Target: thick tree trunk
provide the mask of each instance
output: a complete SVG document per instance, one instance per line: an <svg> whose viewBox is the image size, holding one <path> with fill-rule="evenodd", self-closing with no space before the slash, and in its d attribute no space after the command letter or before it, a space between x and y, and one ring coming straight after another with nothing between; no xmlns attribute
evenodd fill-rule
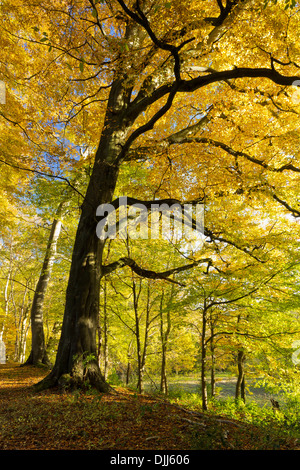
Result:
<svg viewBox="0 0 300 470"><path fill-rule="evenodd" d="M31 309L31 322L32 342L30 355L23 366L32 364L35 365L42 364L50 366L50 362L46 350L43 320L44 301L51 274L52 268L56 253L57 242L61 231L61 222L60 218L62 210L63 204L62 202L58 208L55 219L52 224L46 251L42 268L36 287Z"/></svg>
<svg viewBox="0 0 300 470"><path fill-rule="evenodd" d="M66 303L61 335L54 367L49 375L37 385L37 389L46 388L57 385L62 377L68 375L68 383L82 388L86 384L93 386L103 393L111 389L105 382L100 372L97 356L96 334L98 325L99 305L99 295L101 275L102 257L105 241L98 238L96 231L97 222L96 217L96 210L99 204L111 201L117 178L118 168L112 164L96 162L83 205L74 245L69 279L66 296Z"/></svg>

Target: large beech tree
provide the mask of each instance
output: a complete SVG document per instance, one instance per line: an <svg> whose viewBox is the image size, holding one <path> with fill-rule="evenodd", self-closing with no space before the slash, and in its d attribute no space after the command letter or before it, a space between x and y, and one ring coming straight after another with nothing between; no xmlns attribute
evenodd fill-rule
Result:
<svg viewBox="0 0 300 470"><path fill-rule="evenodd" d="M277 6L270 6L264 11L265 2L230 0L216 0L203 4L192 0L173 2L154 0L123 1L119 0L39 1L22 5L17 1L4 5L9 12L14 5L21 18L3 26L6 34L26 44L26 51L30 56L30 79L46 83L44 90L55 102L55 107L72 104L72 110L61 112L68 126L74 126L72 138L79 134L77 117L81 113L88 112L87 127L83 135L96 147L89 183L81 205L81 214L75 240L67 290L62 331L54 367L49 375L40 383L39 387L55 386L66 373L77 386L88 383L101 391L110 390L101 374L97 361L96 335L98 323L100 282L102 277L113 270L127 266L140 275L152 278L168 279L172 275L206 262L210 268L211 260L206 258L196 260L168 271L157 272L140 267L131 258L123 258L108 265L103 264L105 241L97 238L96 227L100 219L95 216L100 204L112 203L117 210L119 202L114 196L120 170L124 164L158 154L168 148L183 145L187 153L190 144L193 153L196 144L218 151L222 151L235 160L232 170L239 178L243 172L239 169L238 160L246 161L251 167L253 178L245 177L243 187L238 185L232 190L243 195L246 187L255 193L267 185L256 181L257 169L282 175L285 170L293 174L299 170L297 165L289 160L275 166L254 153L239 148L244 138L229 138L223 143L217 138L218 128L212 133L208 126L209 114L214 104L219 110L218 96L224 96L224 86L240 96L252 94L270 103L285 90L299 81L297 60L298 52L289 35L287 23L281 25L284 10ZM229 243L250 256L257 257L258 246L247 246L229 238L215 221L205 227L205 233L210 241ZM295 216L300 215L293 203L278 195L275 183L269 186L268 196ZM181 197L171 194L164 202L188 202L192 192L183 187ZM45 47L49 57L46 67L37 57L35 65L31 51L38 51L45 61ZM218 114L220 119L226 120L231 113L234 121L236 105L231 103L232 108ZM200 105L192 120L193 106L202 99L204 105L200 113ZM203 201L203 195L199 189L193 202ZM266 31L270 36L262 43L259 35ZM205 163L204 150L197 158ZM178 120L178 108L186 109ZM223 196L214 190L210 198ZM276 27L283 29L275 39ZM26 32L21 25L20 20L26 21ZM129 198L128 205L135 203L137 199ZM141 201L150 208L152 201ZM205 93L209 88L210 92L210 103ZM81 133L78 143L85 142ZM276 38L276 51L271 44ZM247 107L246 98L240 107Z"/></svg>

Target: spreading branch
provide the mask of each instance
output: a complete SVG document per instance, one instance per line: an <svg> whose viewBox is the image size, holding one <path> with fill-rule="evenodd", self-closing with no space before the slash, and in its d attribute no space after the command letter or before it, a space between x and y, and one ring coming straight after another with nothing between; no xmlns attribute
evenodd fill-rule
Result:
<svg viewBox="0 0 300 470"><path fill-rule="evenodd" d="M246 247L241 246L233 241L220 235L221 234L216 234L211 230L204 226L204 236L212 242L217 241L230 245L250 256L254 259L260 263L265 262L252 253L259 247L255 246L251 250ZM147 201L141 200L131 197L126 197L126 204L129 206L139 204L150 210L154 204L157 205L167 204L169 207L176 204L182 208L184 208L184 204L200 203L204 201L186 201L183 203L176 199L149 200ZM187 221L190 227L195 230L199 229L197 222L191 215ZM110 203L116 211L123 202L123 198L117 198ZM102 220L108 216L102 216ZM213 264L209 264L208 268ZM174 218L177 218L181 216L178 216Z"/></svg>
<svg viewBox="0 0 300 470"><path fill-rule="evenodd" d="M169 277L172 275L191 269L197 266L202 263L207 263L211 264L212 262L211 258L206 258L181 266L174 268L161 272L157 272L152 270L148 270L141 267L132 259L128 257L121 257L118 261L102 266L102 272L104 276L109 274L119 268L126 266L130 267L132 271L139 275L141 277L152 279L158 279L165 280L183 287L186 285L177 281Z"/></svg>
<svg viewBox="0 0 300 470"><path fill-rule="evenodd" d="M214 71L203 76L199 76L195 78L187 80L181 77L181 58L179 54L180 50L189 42L195 40L192 38L184 41L178 46L173 45L158 38L150 25L146 16L140 7L139 1L136 2L135 11L130 10L123 0L118 0L118 2L127 15L144 29L155 46L163 50L170 52L174 60L174 72L175 80L163 84L155 88L152 93L145 89L146 92L138 93L137 97L129 104L128 113L128 117L133 121L152 104L165 96L168 96L165 104L150 118L148 122L132 132L123 147L118 158L118 163L122 162L126 157L129 150L133 142L140 136L151 130L159 119L166 114L171 107L174 99L177 93L187 92L191 92L213 83L218 82L241 78L265 78L269 79L275 83L285 86L291 85L300 78L294 75L293 77L282 75L273 68L260 68L236 67L231 70L219 71ZM237 2L233 1L227 1L225 8L220 1L220 15L222 23Z"/></svg>
<svg viewBox="0 0 300 470"><path fill-rule="evenodd" d="M222 142L206 137L198 137L194 135L209 121L208 117L211 107L207 114L196 123L186 127L177 132L170 135L156 144L155 148L156 154L161 149L165 149L167 146L191 143L203 144L207 144L216 148L219 148L236 158L240 157L262 167L269 172L281 173L285 171L291 171L296 173L300 173L300 168L291 163L287 163L277 167L274 167L264 161L249 154L243 151L237 150ZM131 151L129 155L129 160L143 156L155 152L151 147L141 147ZM287 209L295 217L300 217L300 211L292 207L273 192L274 188L272 188L272 197L275 200ZM256 185L253 189L257 190L259 189ZM239 188L239 193L241 193L241 189ZM263 189L265 190L265 185Z"/></svg>
<svg viewBox="0 0 300 470"><path fill-rule="evenodd" d="M235 157L241 157L248 160L257 165L261 166L269 171L276 172L282 172L286 170L296 172L300 172L300 168L295 166L290 163L282 165L276 168L271 166L264 161L242 151L235 150L226 144L219 141L216 141L210 138L202 137L187 137L183 134L187 134L189 131L189 127L183 132L179 131L179 132L170 136L166 139L169 144L199 143L200 144L208 144L217 148L220 148L225 151L229 154ZM190 126L192 131L193 126Z"/></svg>

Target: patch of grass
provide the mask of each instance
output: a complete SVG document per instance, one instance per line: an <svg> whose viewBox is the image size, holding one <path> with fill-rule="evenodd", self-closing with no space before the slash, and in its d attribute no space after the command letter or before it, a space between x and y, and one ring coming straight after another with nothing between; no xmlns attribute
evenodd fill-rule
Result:
<svg viewBox="0 0 300 470"><path fill-rule="evenodd" d="M202 407L202 402L201 395L198 393L191 393L184 390L178 387L174 388L169 392L168 396L168 400L169 399L171 403L176 403L186 407L191 408L201 409Z"/></svg>

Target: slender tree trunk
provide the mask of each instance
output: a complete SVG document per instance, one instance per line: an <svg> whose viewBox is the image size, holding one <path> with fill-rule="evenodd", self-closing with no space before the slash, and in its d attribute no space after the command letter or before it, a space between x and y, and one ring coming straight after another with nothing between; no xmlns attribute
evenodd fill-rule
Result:
<svg viewBox="0 0 300 470"><path fill-rule="evenodd" d="M201 382L202 404L202 408L205 412L208 409L207 390L206 367L207 359L207 348L206 337L207 317L207 313L206 302L204 299L204 304L202 318L202 325L201 346L201 350L202 354L201 361Z"/></svg>
<svg viewBox="0 0 300 470"><path fill-rule="evenodd" d="M97 357L97 361L100 369L101 371L101 366L102 360L101 356L102 352L103 338L103 333L102 328L100 324L100 319L99 317L99 322L97 327L98 337Z"/></svg>
<svg viewBox="0 0 300 470"><path fill-rule="evenodd" d="M133 287L132 285L133 295L134 312L135 318L135 334L136 338L137 356L137 360L138 366L137 368L138 376L137 388L140 394L143 390L143 379L142 354L142 350L140 330L140 321L138 309L138 303L139 295L141 291L141 282L139 292L137 292L136 285L135 281L133 279Z"/></svg>
<svg viewBox="0 0 300 470"><path fill-rule="evenodd" d="M126 371L126 385L128 385L130 381L131 364L131 363L128 359Z"/></svg>
<svg viewBox="0 0 300 470"><path fill-rule="evenodd" d="M1 326L0 334L0 338L2 339L5 329L5 325L8 317L9 309L9 287L12 270L11 266L10 265L4 290L4 307L5 305L4 312L4 317L3 322Z"/></svg>
<svg viewBox="0 0 300 470"><path fill-rule="evenodd" d="M28 323L29 317L30 307L28 304L25 308L24 303L27 294L27 290L25 290L23 297L23 304L20 309L19 317L17 321L18 325L18 332L16 336L14 360L22 365L25 359L27 338L29 327L29 321Z"/></svg>
<svg viewBox="0 0 300 470"><path fill-rule="evenodd" d="M26 307L23 303L22 312L20 330L19 346L18 351L19 349L19 361L21 364L25 361L26 355L26 348L28 333L30 326L29 317L30 309L30 305L29 303ZM25 304L25 298L27 294L25 291L24 296L24 301L23 301Z"/></svg>
<svg viewBox="0 0 300 470"><path fill-rule="evenodd" d="M238 376L236 386L235 398L237 399L241 398L245 403L245 376L244 367L245 359L245 355L244 351L240 350L238 352L237 358L238 372Z"/></svg>
<svg viewBox="0 0 300 470"><path fill-rule="evenodd" d="M161 296L160 303L160 311L159 309L160 317L160 328L161 346L162 350L161 363L161 372L160 391L162 393L167 394L167 387L166 366L166 348L165 335L163 327L163 301L164 293L163 291Z"/></svg>
<svg viewBox="0 0 300 470"><path fill-rule="evenodd" d="M29 295L29 280L26 281L25 288L22 297L22 302L18 301L18 296L15 296L13 285L14 285L13 279L11 279L11 285L10 296L12 305L14 309L14 317L16 334L14 352L14 359L16 362L20 362L24 361L24 353L26 348L27 332L28 334L29 324L28 320L30 309L30 305L27 300Z"/></svg>
<svg viewBox="0 0 300 470"><path fill-rule="evenodd" d="M51 274L53 264L55 259L57 243L61 229L61 221L60 219L62 211L63 203L60 203L54 220L52 224L42 268L36 287L31 309L31 322L32 342L30 354L27 360L23 365L35 365L42 364L50 366L50 361L47 354L45 340L43 320L44 301Z"/></svg>
<svg viewBox="0 0 300 470"><path fill-rule="evenodd" d="M139 393L143 393L144 389L144 377L146 361L148 344L148 338L150 323L150 292L149 285L148 283L146 310L145 327L143 345L141 337L141 315L139 315L139 309L138 307L139 299L142 289L142 282L140 281L139 291L137 291L135 282L133 279L133 299L134 303L135 323L135 330L137 349L138 375L138 379L137 388Z"/></svg>
<svg viewBox="0 0 300 470"><path fill-rule="evenodd" d="M131 359L132 355L131 350L132 344L132 340L131 340L128 347L127 356L127 361L126 378L126 385L128 385L130 381L131 365Z"/></svg>
<svg viewBox="0 0 300 470"><path fill-rule="evenodd" d="M131 363L129 359L128 359L126 371L126 385L129 385L130 379L131 367Z"/></svg>
<svg viewBox="0 0 300 470"><path fill-rule="evenodd" d="M145 324L144 343L142 357L142 361L141 365L142 367L141 371L142 387L141 386L143 392L144 387L144 383L143 383L146 364L146 361L148 349L148 340L150 324L151 323L150 318L150 290L149 283L148 281L147 290L147 294L146 313Z"/></svg>
<svg viewBox="0 0 300 470"><path fill-rule="evenodd" d="M164 332L163 311L163 306L164 292L162 292L161 300L160 305L160 330L162 349L161 375L160 391L165 394L168 394L168 386L166 369L167 361L167 347L170 333L171 329L171 325L170 308L167 308L167 324L166 329ZM172 300L173 287L172 285L171 298Z"/></svg>
<svg viewBox="0 0 300 470"><path fill-rule="evenodd" d="M104 378L106 381L108 374L109 352L108 343L108 319L107 310L107 306L106 287L105 289L105 301L104 306L105 304L104 313Z"/></svg>
<svg viewBox="0 0 300 470"><path fill-rule="evenodd" d="M245 380L245 375L244 373L241 385L241 397L244 403L246 402L246 396L245 391L246 387Z"/></svg>
<svg viewBox="0 0 300 470"><path fill-rule="evenodd" d="M242 349L238 350L237 358L238 376L236 386L236 388L235 397L237 401L240 397L245 403L245 373L244 369L245 359L246 358L245 353ZM241 320L241 315L238 315L237 320L237 332L239 329L239 324Z"/></svg>
<svg viewBox="0 0 300 470"><path fill-rule="evenodd" d="M211 361L211 396L212 398L215 397L215 387L216 383L215 376L215 353L214 334L214 328L212 324L211 326L211 336L210 341Z"/></svg>
<svg viewBox="0 0 300 470"><path fill-rule="evenodd" d="M10 242L9 259L9 263L5 286L4 289L4 316L1 327L0 332L0 340L2 341L4 333L5 333L6 326L6 322L8 318L9 310L10 299L12 295L12 291L9 292L9 287L12 281L11 279L12 273L12 257L13 241L12 238Z"/></svg>

